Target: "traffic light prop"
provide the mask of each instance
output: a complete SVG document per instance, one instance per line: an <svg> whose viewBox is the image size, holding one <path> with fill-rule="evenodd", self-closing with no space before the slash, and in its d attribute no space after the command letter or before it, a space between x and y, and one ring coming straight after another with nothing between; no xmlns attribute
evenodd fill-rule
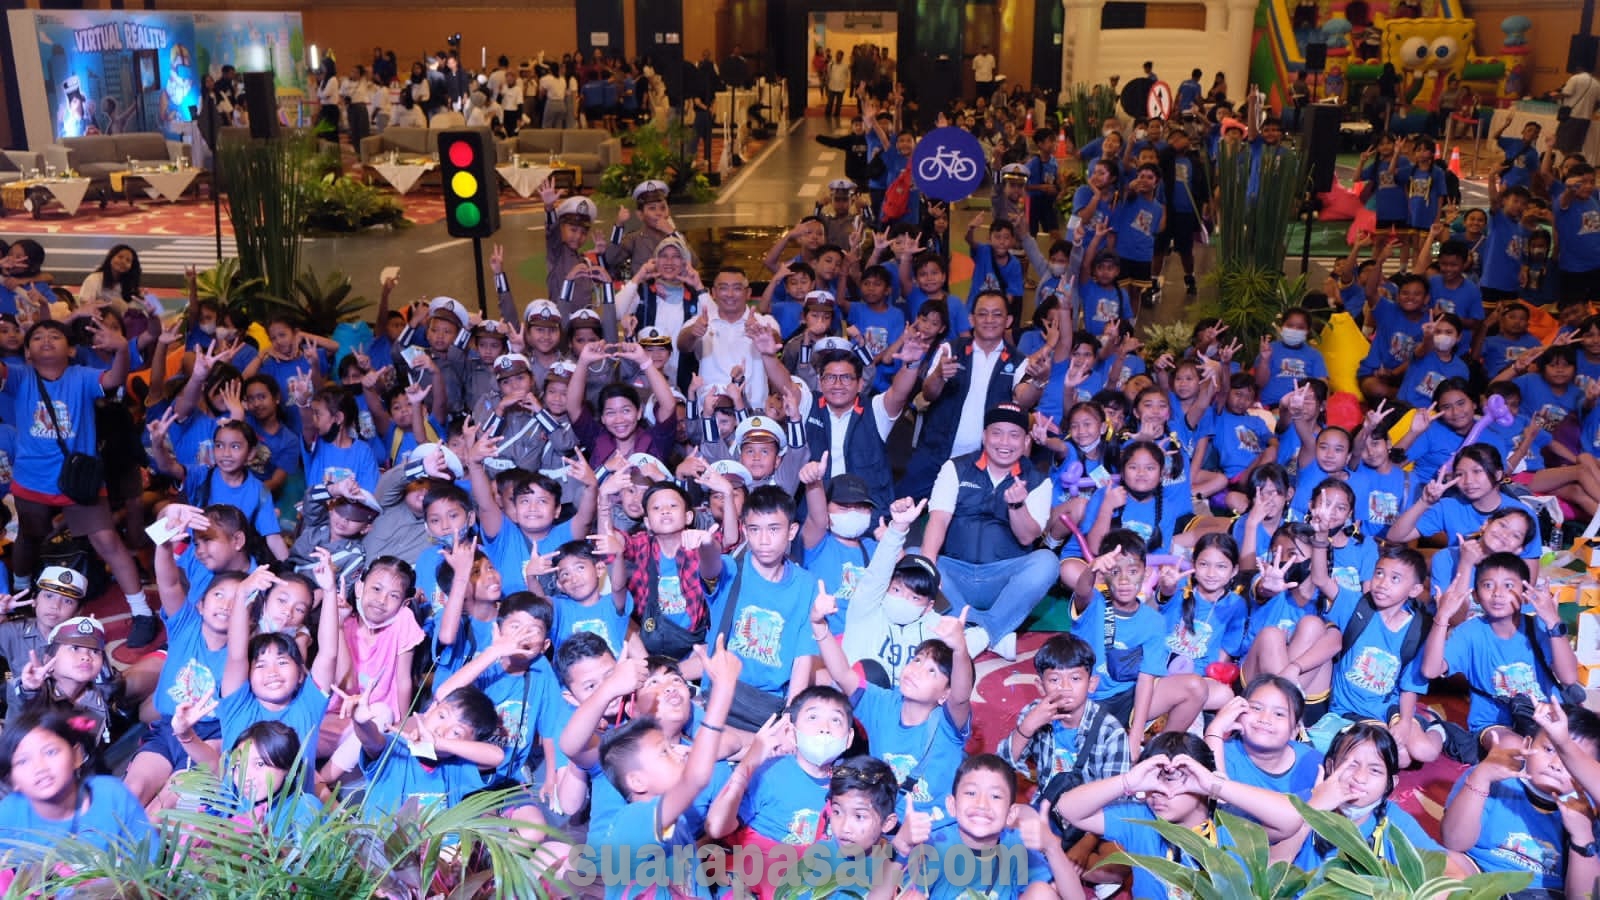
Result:
<svg viewBox="0 0 1600 900"><path fill-rule="evenodd" d="M488 129L462 128L445 130L438 133L438 151L445 206L445 217L448 233L454 237L484 238L493 235L500 226L498 181L495 165L495 148L492 134Z"/></svg>

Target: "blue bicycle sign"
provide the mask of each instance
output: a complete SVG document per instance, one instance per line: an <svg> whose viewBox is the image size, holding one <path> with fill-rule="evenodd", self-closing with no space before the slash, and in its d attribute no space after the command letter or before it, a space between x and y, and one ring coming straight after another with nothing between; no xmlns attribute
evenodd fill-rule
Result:
<svg viewBox="0 0 1600 900"><path fill-rule="evenodd" d="M912 172L917 189L928 198L948 202L954 202L967 198L983 185L985 164L982 146L973 135L957 127L943 127L931 131L919 141L913 153Z"/></svg>

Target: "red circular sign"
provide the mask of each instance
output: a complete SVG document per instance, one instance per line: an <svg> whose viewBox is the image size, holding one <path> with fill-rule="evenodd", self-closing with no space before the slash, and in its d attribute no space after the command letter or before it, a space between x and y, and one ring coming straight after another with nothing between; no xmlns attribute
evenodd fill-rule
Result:
<svg viewBox="0 0 1600 900"><path fill-rule="evenodd" d="M1168 118L1173 105L1173 96L1169 85L1162 81L1156 81L1151 84L1147 99L1147 116L1159 118L1164 120Z"/></svg>
<svg viewBox="0 0 1600 900"><path fill-rule="evenodd" d="M474 157L474 150L469 142L464 140L455 142L449 149L448 156L450 161L454 166L463 168L472 165Z"/></svg>

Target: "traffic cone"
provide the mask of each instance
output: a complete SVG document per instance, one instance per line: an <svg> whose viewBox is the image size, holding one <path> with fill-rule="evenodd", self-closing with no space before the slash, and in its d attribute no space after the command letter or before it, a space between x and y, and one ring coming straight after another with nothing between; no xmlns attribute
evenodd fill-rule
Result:
<svg viewBox="0 0 1600 900"><path fill-rule="evenodd" d="M1458 148L1452 148L1447 167L1450 172L1454 174L1459 178L1462 173L1460 149Z"/></svg>
<svg viewBox="0 0 1600 900"><path fill-rule="evenodd" d="M1026 114L1024 126L1024 133L1031 137L1034 131L1033 113L1031 111Z"/></svg>
<svg viewBox="0 0 1600 900"><path fill-rule="evenodd" d="M1065 130L1064 126L1059 129L1056 143L1054 155L1056 159L1065 159L1067 155Z"/></svg>

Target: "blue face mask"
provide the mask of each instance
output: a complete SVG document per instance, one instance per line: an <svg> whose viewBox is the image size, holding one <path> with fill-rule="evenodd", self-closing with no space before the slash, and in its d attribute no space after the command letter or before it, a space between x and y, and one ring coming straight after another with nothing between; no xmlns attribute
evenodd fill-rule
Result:
<svg viewBox="0 0 1600 900"><path fill-rule="evenodd" d="M475 529L475 525L466 525L453 534L433 537L432 541L434 545L442 549L450 549L458 543L471 537Z"/></svg>

